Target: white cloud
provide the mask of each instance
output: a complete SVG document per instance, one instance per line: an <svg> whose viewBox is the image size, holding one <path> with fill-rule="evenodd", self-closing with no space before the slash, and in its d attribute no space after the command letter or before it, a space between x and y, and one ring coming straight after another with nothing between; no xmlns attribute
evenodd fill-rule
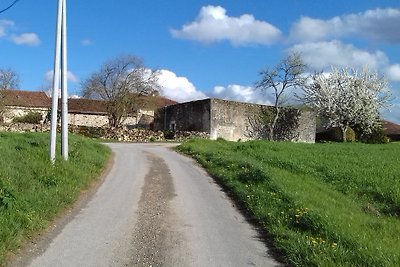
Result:
<svg viewBox="0 0 400 267"><path fill-rule="evenodd" d="M324 20L307 17L301 17L299 21L293 24L291 30L289 40L296 42L310 42L326 40L355 35L371 40L393 43L400 43L400 37L398 29L398 25L400 25L400 9L389 8L383 9L368 10L362 13L344 15L339 17L335 17L328 20Z"/></svg>
<svg viewBox="0 0 400 267"><path fill-rule="evenodd" d="M289 40L300 42L311 42L323 40L329 37L337 35L340 33L339 29L342 28L342 22L340 18L336 17L330 20L326 21L318 19L307 17L302 17L299 21L293 24L289 38Z"/></svg>
<svg viewBox="0 0 400 267"><path fill-rule="evenodd" d="M182 29L178 30L172 29L171 32L174 37L183 39L187 39L197 41L204 43L211 43L226 40L230 41L235 46L254 44L259 44L266 45L274 43L280 40L281 36L281 31L277 28L269 23L264 21L256 20L253 15L247 14L242 15L239 17L230 17L226 15L226 11L222 6L203 6L196 20L190 23L183 25Z"/></svg>
<svg viewBox="0 0 400 267"><path fill-rule="evenodd" d="M379 50L371 52L357 48L350 44L344 44L339 41L334 40L329 42L324 42L306 43L294 45L290 50L300 52L306 64L315 69L318 70L324 69L333 65L335 66L352 67L361 67L365 65L372 69L377 69L388 65L389 60L385 53Z"/></svg>
<svg viewBox="0 0 400 267"><path fill-rule="evenodd" d="M221 86L216 86L210 94L211 97L219 98L227 100L231 100L235 101L252 103L272 105L272 99L270 95L265 94L259 90L255 90L255 88L250 86L234 85L229 85L225 87Z"/></svg>
<svg viewBox="0 0 400 267"><path fill-rule="evenodd" d="M13 27L15 23L13 21L7 20L0 20L0 38L6 36L8 28Z"/></svg>
<svg viewBox="0 0 400 267"><path fill-rule="evenodd" d="M79 81L78 77L70 71L68 71L67 74L67 80L70 82L74 83L78 83ZM46 81L51 83L53 80L53 74L54 72L55 71L51 70L47 72L46 71L45 78Z"/></svg>
<svg viewBox="0 0 400 267"><path fill-rule="evenodd" d="M382 113L383 118L386 120L390 121L394 123L400 124L400 103L394 103L390 108L389 110L384 110Z"/></svg>
<svg viewBox="0 0 400 267"><path fill-rule="evenodd" d="M89 39L83 39L81 42L82 45L85 46L89 46L93 44L91 40Z"/></svg>
<svg viewBox="0 0 400 267"><path fill-rule="evenodd" d="M395 64L388 66L386 69L386 75L388 79L388 80L398 82L400 82L400 64Z"/></svg>
<svg viewBox="0 0 400 267"><path fill-rule="evenodd" d="M197 90L193 84L185 77L179 77L174 73L168 70L160 70L159 79L159 83L161 87L161 94L166 97L179 102L183 102L207 98L207 96L202 92Z"/></svg>
<svg viewBox="0 0 400 267"><path fill-rule="evenodd" d="M36 46L40 44L41 42L37 34L33 33L25 33L18 35L14 34L10 36L10 40L14 43L18 45L23 45Z"/></svg>

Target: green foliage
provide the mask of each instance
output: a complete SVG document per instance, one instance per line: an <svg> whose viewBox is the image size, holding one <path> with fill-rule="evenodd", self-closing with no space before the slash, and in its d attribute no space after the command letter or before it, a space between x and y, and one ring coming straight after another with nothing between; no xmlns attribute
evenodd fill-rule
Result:
<svg viewBox="0 0 400 267"><path fill-rule="evenodd" d="M30 112L20 117L16 117L11 120L15 123L23 123L40 124L42 121L42 114L38 112Z"/></svg>
<svg viewBox="0 0 400 267"><path fill-rule="evenodd" d="M48 153L48 134L28 133L21 134L9 133L0 133L0 257L0 266L4 265L8 251L14 251L30 236L36 232L46 228L60 211L68 207L74 202L81 190L87 188L93 180L97 178L105 164L110 153L109 149L100 144L81 137L70 135L70 147L69 162L58 159L55 165L50 164Z"/></svg>
<svg viewBox="0 0 400 267"><path fill-rule="evenodd" d="M341 130L337 127L334 127L329 129L325 132L317 134L317 141L326 141L339 142L343 142L343 138ZM349 126L346 132L346 142L353 142L357 141L356 134L356 132L350 127Z"/></svg>
<svg viewBox="0 0 400 267"><path fill-rule="evenodd" d="M93 138L100 138L104 136L105 132L104 128L98 127L83 126L79 126L78 128L78 132L77 133L86 137Z"/></svg>
<svg viewBox="0 0 400 267"><path fill-rule="evenodd" d="M299 266L400 266L400 179L400 165L397 161L400 142L387 145L370 145L358 143L302 144L254 141L242 143L224 142L197 139L188 141L177 148L195 158L220 182L232 190L254 215L270 234L277 249L280 250L289 264Z"/></svg>
<svg viewBox="0 0 400 267"><path fill-rule="evenodd" d="M382 126L380 126L372 131L372 132L368 134L362 133L360 134L359 139L361 142L371 144L385 144L389 142L389 141L388 137L384 134L384 131Z"/></svg>
<svg viewBox="0 0 400 267"><path fill-rule="evenodd" d="M356 135L355 131L351 128L349 127L346 132L346 142L355 142L356 140Z"/></svg>

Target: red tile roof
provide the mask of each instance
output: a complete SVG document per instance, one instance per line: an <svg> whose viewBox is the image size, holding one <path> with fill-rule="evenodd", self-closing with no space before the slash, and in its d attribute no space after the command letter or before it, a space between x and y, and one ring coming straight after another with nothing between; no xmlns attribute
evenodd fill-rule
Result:
<svg viewBox="0 0 400 267"><path fill-rule="evenodd" d="M69 99L68 102L68 108L69 112L74 113L78 113L97 114L106 114L107 112L106 102L102 100L97 100L78 98L74 98L76 99Z"/></svg>
<svg viewBox="0 0 400 267"><path fill-rule="evenodd" d="M6 91L2 91L2 97L4 100L4 104L8 106L12 106L33 107L42 107L46 108L51 106L51 100L44 92L32 91L10 90L4 90Z"/></svg>
<svg viewBox="0 0 400 267"><path fill-rule="evenodd" d="M386 135L400 134L400 125L387 121L381 121L383 122L383 126L384 132Z"/></svg>
<svg viewBox="0 0 400 267"><path fill-rule="evenodd" d="M139 108L145 109L147 108L155 110L163 107L179 103L175 101L161 96L141 96L138 98L138 102Z"/></svg>

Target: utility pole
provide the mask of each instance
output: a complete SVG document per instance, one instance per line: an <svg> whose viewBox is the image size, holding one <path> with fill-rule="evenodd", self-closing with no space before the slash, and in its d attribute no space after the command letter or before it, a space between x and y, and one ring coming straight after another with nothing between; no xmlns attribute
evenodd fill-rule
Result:
<svg viewBox="0 0 400 267"><path fill-rule="evenodd" d="M68 77L67 62L67 30L66 17L67 15L66 0L62 0L63 1L62 32L62 84L61 88L62 94L61 98L62 106L61 123L62 121L61 129L62 133L61 134L61 145L62 147L61 152L64 160L68 160L68 104L67 81Z"/></svg>
<svg viewBox="0 0 400 267"><path fill-rule="evenodd" d="M56 28L55 54L54 59L53 85L51 118L50 141L50 159L53 164L55 163L56 153L56 143L58 108L58 94L60 87L60 62L62 59L61 73L62 79L61 79L62 101L62 120L61 124L62 128L62 155L66 161L68 158L68 128L67 93L67 56L66 33L66 0L58 0L58 6Z"/></svg>

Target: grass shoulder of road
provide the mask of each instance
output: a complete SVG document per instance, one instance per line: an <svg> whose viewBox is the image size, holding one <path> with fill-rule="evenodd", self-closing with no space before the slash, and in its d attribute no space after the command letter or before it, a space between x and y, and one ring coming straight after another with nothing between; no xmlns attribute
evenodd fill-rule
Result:
<svg viewBox="0 0 400 267"><path fill-rule="evenodd" d="M246 206L272 237L275 246L283 255L288 264L300 266L400 266L400 143L380 145L371 145L355 143L307 144L254 141L244 142L229 142L222 140L215 141L195 139L178 146L178 150L195 158L213 176L221 183L228 187Z"/></svg>
<svg viewBox="0 0 400 267"><path fill-rule="evenodd" d="M48 152L49 135L37 133L8 133L0 132L0 266L5 264L8 254L15 250L36 233L48 227L51 222L61 212L72 205L78 197L81 191L88 188L92 182L98 178L104 168L111 153L110 149L99 143L79 136L70 135L69 142L69 160L65 161L59 158L53 166L50 162Z"/></svg>

